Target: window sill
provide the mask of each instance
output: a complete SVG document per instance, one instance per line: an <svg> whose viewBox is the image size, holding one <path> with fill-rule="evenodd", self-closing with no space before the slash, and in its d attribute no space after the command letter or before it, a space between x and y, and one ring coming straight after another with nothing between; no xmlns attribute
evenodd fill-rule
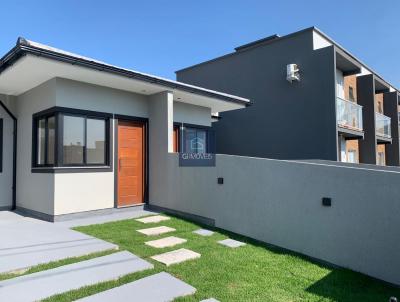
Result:
<svg viewBox="0 0 400 302"><path fill-rule="evenodd" d="M31 173L46 173L50 174L65 173L84 173L105 172L112 172L112 167L110 166L100 166L92 167L88 166L90 167L35 167L31 169Z"/></svg>

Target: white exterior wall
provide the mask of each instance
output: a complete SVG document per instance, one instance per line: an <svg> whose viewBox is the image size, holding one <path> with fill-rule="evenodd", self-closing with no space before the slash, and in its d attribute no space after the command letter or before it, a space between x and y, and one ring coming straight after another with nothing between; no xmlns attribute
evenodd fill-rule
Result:
<svg viewBox="0 0 400 302"><path fill-rule="evenodd" d="M313 31L313 50L315 50L331 46L333 44L329 41L324 37L317 32L315 31Z"/></svg>
<svg viewBox="0 0 400 302"><path fill-rule="evenodd" d="M2 160L3 166L2 172L0 172L0 209L6 208L10 208L12 205L12 194L13 172L13 133L14 123L12 118L8 114L1 106L0 109L0 119L3 119L3 156ZM0 99L7 107L10 111L10 108L7 96L0 95ZM1 134L0 137L1 140Z"/></svg>
<svg viewBox="0 0 400 302"><path fill-rule="evenodd" d="M198 125L207 126L211 126L211 109L206 107L198 106L180 102L174 102L174 122L194 124Z"/></svg>
<svg viewBox="0 0 400 302"><path fill-rule="evenodd" d="M98 172L90 173L86 172L78 173L65 173L55 174L55 198L54 196L55 208L54 215L58 215L89 211L110 208L114 208L114 191L115 187L114 170L109 172ZM56 102L57 106L102 112L148 118L148 100L146 96L95 85L88 84L70 80L57 78ZM114 152L114 140L110 141L113 151L109 159L113 162ZM114 134L114 122L112 122L113 132Z"/></svg>
<svg viewBox="0 0 400 302"><path fill-rule="evenodd" d="M49 108L55 106L55 78L17 97L17 107L16 109L18 121L17 160L17 193L16 191L17 206L27 209L51 215L54 213L54 174L36 173L31 173L32 163L32 116L33 114Z"/></svg>
<svg viewBox="0 0 400 302"><path fill-rule="evenodd" d="M31 173L32 135L32 115L43 110L56 106L87 110L138 117L149 118L150 140L150 174L157 178L164 189L168 190L167 184L162 181L168 174L165 168L161 168L161 161L166 162L168 152L172 152L172 126L174 121L207 126L211 126L211 112L210 108L181 103L173 102L173 94L168 92L147 96L79 82L66 79L55 78L25 93L17 98L16 107L18 122L17 186L17 207L23 208L51 215L59 215L113 208L115 200L115 177L114 170L103 172L86 172L79 173L75 167L71 173ZM110 143L113 150L109 160L114 161L114 146L115 120L111 119L113 129ZM160 142L165 134L166 148L160 149ZM156 165L151 163L155 161Z"/></svg>

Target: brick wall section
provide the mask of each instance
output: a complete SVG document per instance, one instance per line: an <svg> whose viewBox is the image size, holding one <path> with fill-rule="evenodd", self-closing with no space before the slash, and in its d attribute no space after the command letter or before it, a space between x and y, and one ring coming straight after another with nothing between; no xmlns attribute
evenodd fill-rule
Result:
<svg viewBox="0 0 400 302"><path fill-rule="evenodd" d="M345 99L347 100L351 100L350 97L350 86L353 90L353 97L355 102L357 103L357 79L356 75L352 75L350 76L345 76L344 79L344 91ZM346 151L347 159L349 156L349 151L354 150L356 151L356 162L359 162L359 141L357 140L347 140L346 143Z"/></svg>
<svg viewBox="0 0 400 302"><path fill-rule="evenodd" d="M345 98L346 100L350 100L350 94L349 96L350 87L352 87L353 91L353 96L356 103L357 101L357 79L356 75L351 75L353 76L345 76L344 79L344 90Z"/></svg>
<svg viewBox="0 0 400 302"><path fill-rule="evenodd" d="M376 112L378 112L384 114L383 111L383 94L376 94L375 96L375 100Z"/></svg>
<svg viewBox="0 0 400 302"><path fill-rule="evenodd" d="M358 164L359 160L359 141L357 140L347 140L346 143L346 154L348 159L349 157L349 152L353 150L357 151L356 152L356 161Z"/></svg>

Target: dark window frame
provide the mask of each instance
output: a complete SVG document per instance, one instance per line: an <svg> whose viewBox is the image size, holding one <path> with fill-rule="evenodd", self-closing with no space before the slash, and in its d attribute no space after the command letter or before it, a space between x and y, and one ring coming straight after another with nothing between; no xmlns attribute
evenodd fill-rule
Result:
<svg viewBox="0 0 400 302"><path fill-rule="evenodd" d="M184 123L175 122L174 124L174 128L177 127L179 128L178 133L179 137L178 148L178 152L182 153L186 152L185 148L186 144L185 145L186 135L186 129L191 129L202 130L206 132L206 153L215 153L215 143L213 140L214 134L214 130L213 132L212 127L199 125Z"/></svg>
<svg viewBox="0 0 400 302"><path fill-rule="evenodd" d="M0 118L0 173L4 172L3 171L3 141L4 137L3 132L3 120L4 119Z"/></svg>
<svg viewBox="0 0 400 302"><path fill-rule="evenodd" d="M63 168L111 168L111 151L110 149L112 145L111 140L111 122L112 114L107 113L76 109L61 107L55 107L33 114L32 133L32 169L39 169L48 168L52 169ZM63 117L65 116L84 117L84 155L82 164L64 164L63 157L63 144L64 126ZM105 122L105 130L104 163L87 163L87 119L104 120ZM45 164L38 164L37 158L38 152L38 148L37 144L38 140L38 121L46 117L45 144ZM48 164L48 118L54 116L55 116L55 131L54 164Z"/></svg>

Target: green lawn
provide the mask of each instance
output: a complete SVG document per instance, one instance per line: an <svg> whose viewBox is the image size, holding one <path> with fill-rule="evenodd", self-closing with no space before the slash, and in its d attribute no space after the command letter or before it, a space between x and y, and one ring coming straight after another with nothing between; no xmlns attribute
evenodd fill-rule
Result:
<svg viewBox="0 0 400 302"><path fill-rule="evenodd" d="M155 269L129 275L115 281L99 284L49 298L45 301L70 301L162 271L168 272L198 289L194 296L179 299L176 301L198 301L212 297L222 301L364 301L388 301L390 296L400 297L400 289L394 288L375 280L348 270L332 268L316 263L298 255L266 246L252 240L217 230L217 233L210 237L201 237L191 232L200 227L190 222L172 217L172 219L151 226L166 225L178 229L172 235L188 239L188 242L178 246L201 253L201 258L180 264L167 267L154 261L148 257L156 254L174 249L175 248L157 249L146 246L145 241L162 238L167 235L150 238L134 230L151 227L132 220L76 228L77 230L119 245L121 250L127 250L155 264ZM217 241L229 237L248 242L246 246L232 249L219 245Z"/></svg>

